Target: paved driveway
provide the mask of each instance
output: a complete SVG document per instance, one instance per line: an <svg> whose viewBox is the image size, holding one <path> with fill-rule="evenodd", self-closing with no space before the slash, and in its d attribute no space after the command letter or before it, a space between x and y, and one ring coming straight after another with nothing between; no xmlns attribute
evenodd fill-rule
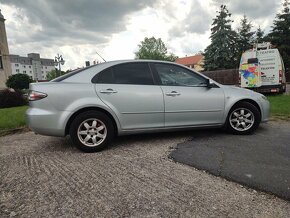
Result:
<svg viewBox="0 0 290 218"><path fill-rule="evenodd" d="M178 145L177 149L171 153L171 157L176 161L193 166L199 169L205 170L215 175L223 177L257 189L266 191L277 195L286 199L290 200L290 122L272 123L260 127L254 135L246 136L239 136L220 133L216 131L208 132L201 132L191 140Z"/></svg>
<svg viewBox="0 0 290 218"><path fill-rule="evenodd" d="M290 217L290 203L274 196L243 187L240 185L172 161L168 157L171 150L179 143L192 139L201 132L190 131L190 132L130 136L119 138L112 147L103 152L90 154L82 153L73 147L68 139L57 138L35 135L31 132L2 137L0 139L0 217L20 216L27 217L127 217L277 217Z"/></svg>

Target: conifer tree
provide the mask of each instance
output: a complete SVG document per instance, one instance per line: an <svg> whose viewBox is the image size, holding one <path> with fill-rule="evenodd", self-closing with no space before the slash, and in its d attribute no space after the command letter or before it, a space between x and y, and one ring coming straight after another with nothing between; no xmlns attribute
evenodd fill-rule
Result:
<svg viewBox="0 0 290 218"><path fill-rule="evenodd" d="M281 55L283 59L286 70L288 73L290 70L290 11L289 7L290 5L290 1L288 0L284 0L282 13L277 13L276 18L273 23L272 29L269 34L268 37L272 44L278 48Z"/></svg>
<svg viewBox="0 0 290 218"><path fill-rule="evenodd" d="M205 57L204 66L205 70L229 69L237 68L236 64L237 60L237 51L236 47L237 41L237 33L232 29L231 24L233 22L230 18L231 16L225 4L220 6L220 11L217 11L217 16L213 20L210 39L211 39L211 43L205 50Z"/></svg>
<svg viewBox="0 0 290 218"><path fill-rule="evenodd" d="M263 32L260 26L259 26L256 32L255 37L255 42L260 43L264 41L264 30Z"/></svg>
<svg viewBox="0 0 290 218"><path fill-rule="evenodd" d="M241 53L251 48L254 41L254 36L255 32L251 31L252 27L252 26L251 22L249 22L246 16L247 15L244 15L240 22L240 26L238 29L238 47L240 55L241 55Z"/></svg>

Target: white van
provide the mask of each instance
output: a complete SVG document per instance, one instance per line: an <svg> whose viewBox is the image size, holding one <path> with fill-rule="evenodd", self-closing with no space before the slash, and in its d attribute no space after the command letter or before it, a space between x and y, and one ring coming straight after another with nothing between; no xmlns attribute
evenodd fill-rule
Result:
<svg viewBox="0 0 290 218"><path fill-rule="evenodd" d="M243 53L241 58L239 70L240 82L240 87L252 89L256 91L264 93L271 92L281 93L286 91L286 85L285 70L283 61L278 49L272 48L271 43L265 43L255 44L253 49L248 50Z"/></svg>

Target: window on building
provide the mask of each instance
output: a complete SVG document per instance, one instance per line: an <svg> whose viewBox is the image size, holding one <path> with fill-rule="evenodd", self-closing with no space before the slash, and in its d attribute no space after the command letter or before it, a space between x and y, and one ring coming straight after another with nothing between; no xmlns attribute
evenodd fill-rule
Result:
<svg viewBox="0 0 290 218"><path fill-rule="evenodd" d="M26 74L26 71L23 71L23 74Z"/></svg>
<svg viewBox="0 0 290 218"><path fill-rule="evenodd" d="M0 56L0 69L3 69L3 65L2 56Z"/></svg>
<svg viewBox="0 0 290 218"><path fill-rule="evenodd" d="M15 64L15 67L19 67L19 64Z"/></svg>
<svg viewBox="0 0 290 218"><path fill-rule="evenodd" d="M19 73L19 69L16 69L16 72Z"/></svg>
<svg viewBox="0 0 290 218"><path fill-rule="evenodd" d="M47 67L44 68L47 69Z"/></svg>
<svg viewBox="0 0 290 218"><path fill-rule="evenodd" d="M28 67L31 68L31 66Z"/></svg>
<svg viewBox="0 0 290 218"><path fill-rule="evenodd" d="M22 66L25 68L26 68L26 65Z"/></svg>

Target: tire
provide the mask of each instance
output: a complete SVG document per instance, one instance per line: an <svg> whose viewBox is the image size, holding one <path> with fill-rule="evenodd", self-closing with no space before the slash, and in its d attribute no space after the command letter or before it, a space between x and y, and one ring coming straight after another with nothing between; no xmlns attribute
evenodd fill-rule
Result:
<svg viewBox="0 0 290 218"><path fill-rule="evenodd" d="M257 107L250 103L246 102L240 102L233 106L230 111L227 117L226 124L226 128L229 132L234 134L243 135L252 134L259 126L261 119L261 115Z"/></svg>
<svg viewBox="0 0 290 218"><path fill-rule="evenodd" d="M85 152L95 152L100 151L107 147L110 143L114 137L114 127L111 119L105 114L101 112L97 111L86 111L76 116L74 120L72 121L69 132L71 138L74 144L81 150Z"/></svg>

